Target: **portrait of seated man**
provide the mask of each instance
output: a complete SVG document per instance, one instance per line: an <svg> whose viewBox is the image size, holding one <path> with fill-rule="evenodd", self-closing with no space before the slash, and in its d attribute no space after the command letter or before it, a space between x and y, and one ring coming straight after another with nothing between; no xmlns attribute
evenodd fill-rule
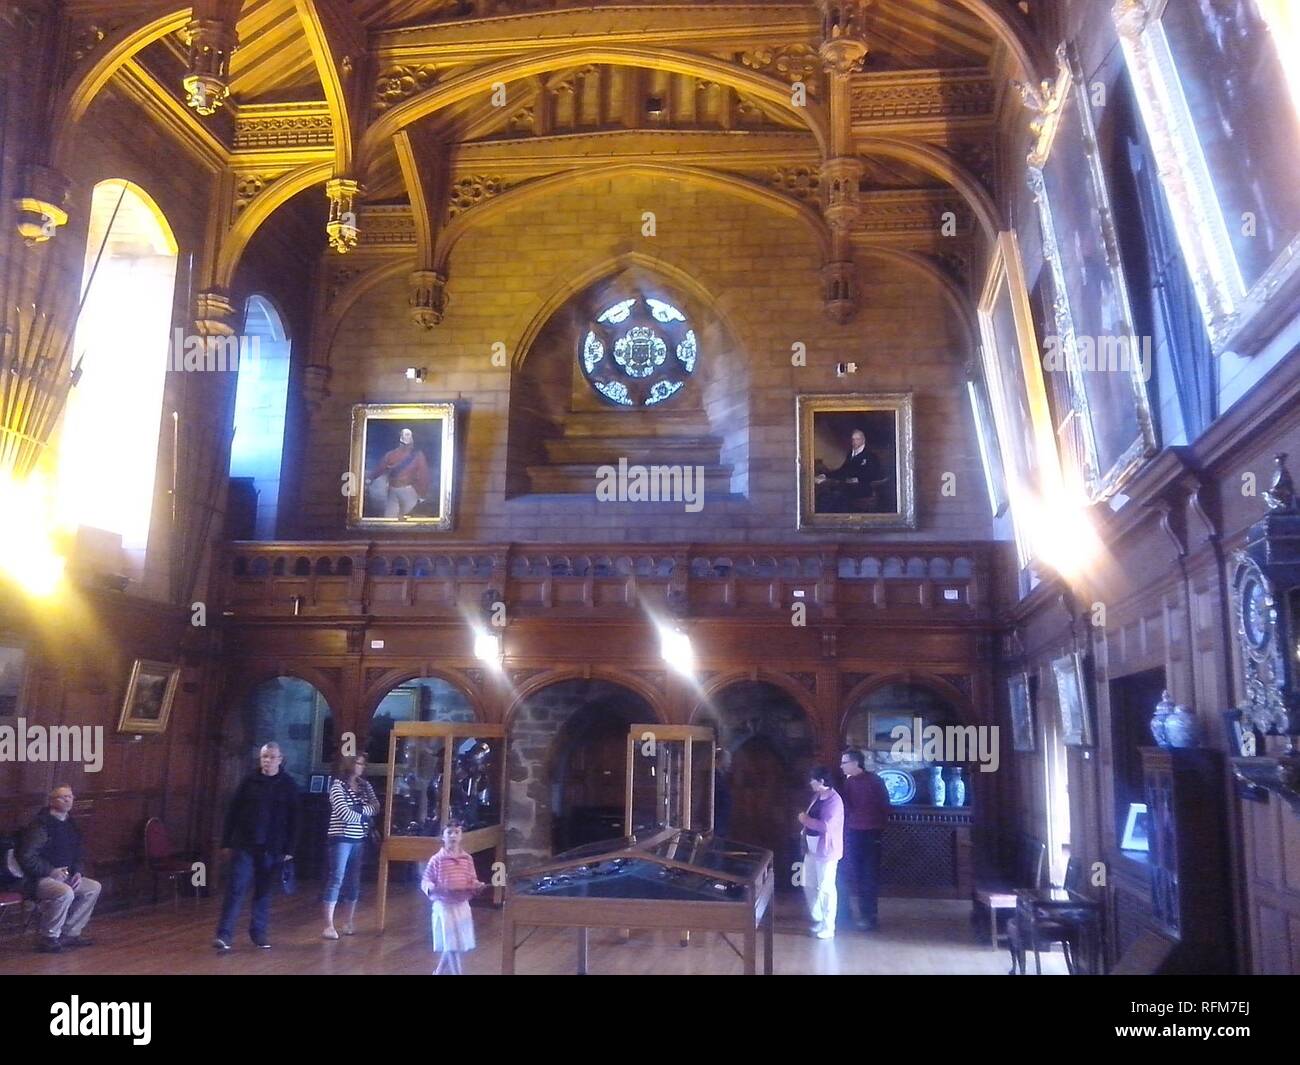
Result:
<svg viewBox="0 0 1300 1065"><path fill-rule="evenodd" d="M866 433L860 428L854 428L850 435L847 453L840 464L831 470L820 457L816 462L814 482L817 513L874 513L891 512L897 509L896 494L892 486L891 459L888 468L874 450L868 447Z"/></svg>

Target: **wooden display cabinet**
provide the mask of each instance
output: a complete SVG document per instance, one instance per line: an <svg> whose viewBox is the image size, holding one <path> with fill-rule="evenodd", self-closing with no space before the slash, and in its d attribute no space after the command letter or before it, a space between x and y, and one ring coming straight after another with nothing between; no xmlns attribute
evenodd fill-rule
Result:
<svg viewBox="0 0 1300 1065"><path fill-rule="evenodd" d="M498 862L504 861L505 730L503 725L471 722L396 722L390 732L383 842L380 850L378 891L380 932L385 928L390 862L425 862L441 848L441 828L453 814L465 821L463 847L469 854L492 849Z"/></svg>
<svg viewBox="0 0 1300 1065"><path fill-rule="evenodd" d="M714 730L708 727L636 723L629 726L626 767L624 833L630 837L635 830L655 826L670 826L702 832L712 832L714 826L716 749Z"/></svg>

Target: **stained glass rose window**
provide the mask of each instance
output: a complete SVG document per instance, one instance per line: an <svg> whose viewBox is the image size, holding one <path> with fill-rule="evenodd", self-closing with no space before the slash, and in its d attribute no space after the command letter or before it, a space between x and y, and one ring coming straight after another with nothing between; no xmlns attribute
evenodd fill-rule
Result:
<svg viewBox="0 0 1300 1065"><path fill-rule="evenodd" d="M658 405L680 392L694 371L699 351L696 337L683 312L665 301L647 297L632 297L609 305L597 315L580 342L578 356L584 375L593 388L608 402L625 407L646 407Z"/></svg>

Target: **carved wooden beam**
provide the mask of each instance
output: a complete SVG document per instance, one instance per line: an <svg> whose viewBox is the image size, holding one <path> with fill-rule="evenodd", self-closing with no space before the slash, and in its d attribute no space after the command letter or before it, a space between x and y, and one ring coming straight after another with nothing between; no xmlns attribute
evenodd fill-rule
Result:
<svg viewBox="0 0 1300 1065"><path fill-rule="evenodd" d="M414 322L427 329L440 323L445 312L447 276L435 270L434 256L438 232L446 216L452 169L450 146L426 135L419 130L407 127L394 136L394 144L410 202L415 225L417 250L416 269L412 274L410 304Z"/></svg>
<svg viewBox="0 0 1300 1065"><path fill-rule="evenodd" d="M369 62L366 29L343 0L294 0L332 114L337 177L345 178L352 174L356 147L360 139L367 105L366 91Z"/></svg>

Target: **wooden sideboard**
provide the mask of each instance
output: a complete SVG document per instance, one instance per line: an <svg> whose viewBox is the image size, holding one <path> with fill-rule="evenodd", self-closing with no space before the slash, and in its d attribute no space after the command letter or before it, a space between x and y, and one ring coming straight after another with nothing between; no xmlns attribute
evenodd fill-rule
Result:
<svg viewBox="0 0 1300 1065"><path fill-rule="evenodd" d="M941 807L908 805L893 808L882 841L881 894L896 897L949 898L969 899L974 885L972 850L973 809L969 807Z"/></svg>

